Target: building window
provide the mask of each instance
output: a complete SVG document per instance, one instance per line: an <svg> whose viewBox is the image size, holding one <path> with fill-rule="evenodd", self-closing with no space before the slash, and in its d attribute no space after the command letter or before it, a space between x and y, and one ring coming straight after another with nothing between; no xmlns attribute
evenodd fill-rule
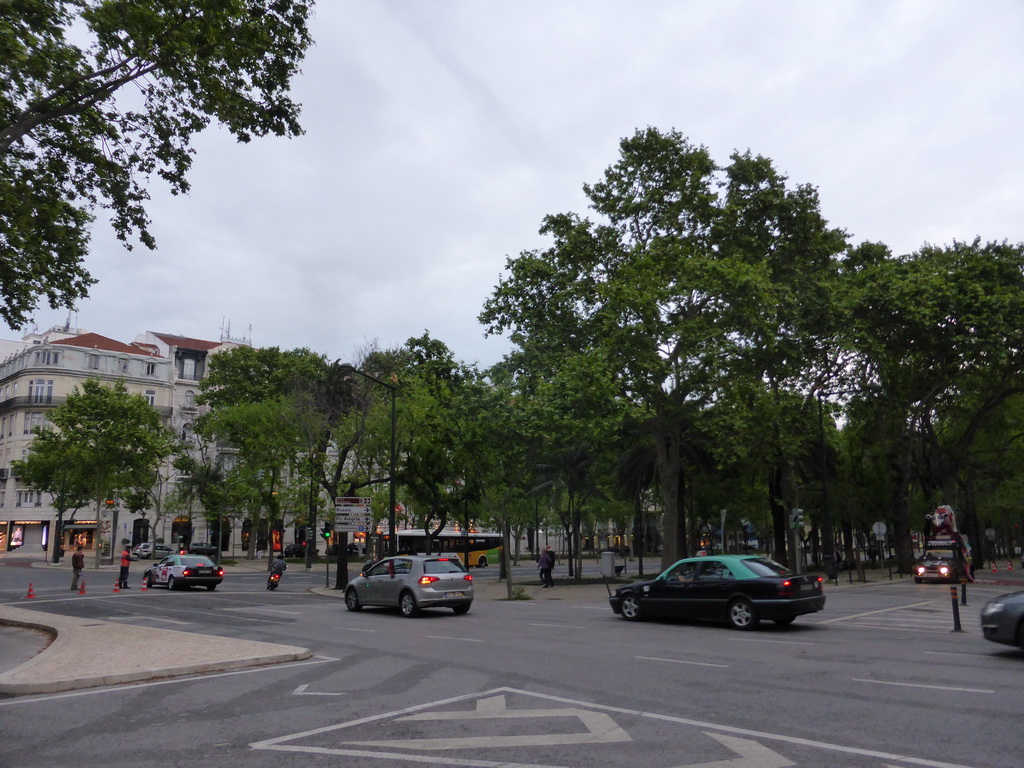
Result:
<svg viewBox="0 0 1024 768"><path fill-rule="evenodd" d="M28 385L30 402L34 404L49 404L52 402L53 388L53 380L34 379L29 381Z"/></svg>
<svg viewBox="0 0 1024 768"><path fill-rule="evenodd" d="M196 376L196 361L193 359L185 358L183 361L183 378L191 380L195 380Z"/></svg>
<svg viewBox="0 0 1024 768"><path fill-rule="evenodd" d="M129 360L125 359L120 361L120 368L121 372L125 373L129 373L130 364Z"/></svg>
<svg viewBox="0 0 1024 768"><path fill-rule="evenodd" d="M23 434L32 434L34 429L37 427L41 427L44 423L43 412L26 412L24 418L24 430Z"/></svg>
<svg viewBox="0 0 1024 768"><path fill-rule="evenodd" d="M156 391L148 388L145 392L145 397L147 401L150 406L156 406Z"/></svg>
<svg viewBox="0 0 1024 768"><path fill-rule="evenodd" d="M156 364L152 362L148 362L145 367L145 371L146 375L151 376L155 375L156 371Z"/></svg>
<svg viewBox="0 0 1024 768"><path fill-rule="evenodd" d="M194 407L195 403L195 396L194 392L190 390L186 390L184 394L184 407L189 408Z"/></svg>
<svg viewBox="0 0 1024 768"><path fill-rule="evenodd" d="M89 354L87 358L87 368L94 370L98 370L100 367L100 355Z"/></svg>

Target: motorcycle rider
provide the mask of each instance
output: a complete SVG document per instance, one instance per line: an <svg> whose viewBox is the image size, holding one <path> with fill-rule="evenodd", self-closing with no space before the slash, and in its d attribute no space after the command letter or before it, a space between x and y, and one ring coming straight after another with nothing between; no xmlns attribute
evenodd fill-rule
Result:
<svg viewBox="0 0 1024 768"><path fill-rule="evenodd" d="M284 559L283 554L279 554L275 560L271 563L270 570L270 578L275 575L280 576L284 573L287 568L287 565Z"/></svg>

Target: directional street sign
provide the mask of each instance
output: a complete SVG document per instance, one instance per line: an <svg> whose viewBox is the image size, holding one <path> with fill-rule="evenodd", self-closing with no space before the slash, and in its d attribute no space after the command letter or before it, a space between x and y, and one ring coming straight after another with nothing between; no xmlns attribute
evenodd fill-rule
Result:
<svg viewBox="0 0 1024 768"><path fill-rule="evenodd" d="M366 532L371 524L370 503L370 497L337 497L335 501L335 532Z"/></svg>

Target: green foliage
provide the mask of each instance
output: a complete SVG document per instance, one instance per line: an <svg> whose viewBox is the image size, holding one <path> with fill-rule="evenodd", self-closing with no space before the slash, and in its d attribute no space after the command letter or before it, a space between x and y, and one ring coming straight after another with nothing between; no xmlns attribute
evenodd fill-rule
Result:
<svg viewBox="0 0 1024 768"><path fill-rule="evenodd" d="M155 247L144 205L147 199L146 182L156 173L178 194L190 189L185 176L192 163L191 137L216 119L243 143L258 135L299 135L298 107L287 94L310 40L307 22L313 3L296 0L102 0L7 0L0 31L0 153L0 317L14 328L22 325L43 295L52 307L73 305L95 281L83 267L95 207L109 208L115 233L129 247L133 235L149 248ZM129 83L135 88L129 96L122 93Z"/></svg>

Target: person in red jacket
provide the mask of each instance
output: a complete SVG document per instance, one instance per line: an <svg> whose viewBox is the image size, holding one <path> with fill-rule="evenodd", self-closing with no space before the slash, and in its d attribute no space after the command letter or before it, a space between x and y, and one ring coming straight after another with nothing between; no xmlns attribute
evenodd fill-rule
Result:
<svg viewBox="0 0 1024 768"><path fill-rule="evenodd" d="M131 559L131 555L129 546L126 543L121 554L121 558L119 580L119 588L124 589L130 589L128 583L129 571Z"/></svg>

